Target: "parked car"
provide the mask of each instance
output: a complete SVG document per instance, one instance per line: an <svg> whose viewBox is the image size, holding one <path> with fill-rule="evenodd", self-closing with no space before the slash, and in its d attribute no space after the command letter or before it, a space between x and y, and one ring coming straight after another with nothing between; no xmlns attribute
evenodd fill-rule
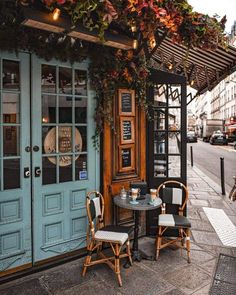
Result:
<svg viewBox="0 0 236 295"><path fill-rule="evenodd" d="M210 139L210 144L214 145L215 144L229 145L228 144L228 142L225 134L218 130L219 131L215 131L212 135Z"/></svg>
<svg viewBox="0 0 236 295"><path fill-rule="evenodd" d="M188 131L187 134L187 142L197 142L197 137L194 131Z"/></svg>

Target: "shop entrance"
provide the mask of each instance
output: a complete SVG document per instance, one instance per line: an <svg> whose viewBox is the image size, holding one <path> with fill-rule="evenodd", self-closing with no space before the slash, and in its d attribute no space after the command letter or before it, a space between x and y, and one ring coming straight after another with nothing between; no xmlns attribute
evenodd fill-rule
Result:
<svg viewBox="0 0 236 295"><path fill-rule="evenodd" d="M28 54L22 53L17 57L9 54L0 53L0 93L1 111L0 134L1 138L0 161L0 270L6 273L34 265L46 259L85 247L86 237L86 215L85 200L87 191L99 188L98 172L99 168L98 154L93 147L91 138L94 132L93 113L94 109L93 94L89 87L87 69L87 62L73 65L54 61L49 63Z"/></svg>
<svg viewBox="0 0 236 295"><path fill-rule="evenodd" d="M152 81L154 82L154 86L149 91L149 98L151 102L151 106L150 110L151 114L154 119L148 122L147 143L147 149L148 153L147 162L147 174L148 184L150 188L156 188L164 181L172 179L186 183L186 114L186 85L185 78L181 76L159 71L154 71L152 74ZM147 217L147 234L156 236L157 212L153 211L149 211Z"/></svg>

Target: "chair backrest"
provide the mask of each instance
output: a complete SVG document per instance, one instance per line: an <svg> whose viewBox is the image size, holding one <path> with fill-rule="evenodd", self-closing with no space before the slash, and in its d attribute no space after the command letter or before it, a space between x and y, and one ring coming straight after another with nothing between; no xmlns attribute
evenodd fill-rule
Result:
<svg viewBox="0 0 236 295"><path fill-rule="evenodd" d="M91 229L94 229L94 222L96 218L96 225L97 229L102 227L104 226L103 222L104 210L104 199L101 193L100 193L96 191L92 191L88 193L86 199L86 206L89 223Z"/></svg>
<svg viewBox="0 0 236 295"><path fill-rule="evenodd" d="M159 186L157 190L157 194L161 197L162 201L166 204L179 205L181 211L185 208L187 200L188 200L188 190L186 186L182 183L178 181L174 181L170 180L166 181Z"/></svg>

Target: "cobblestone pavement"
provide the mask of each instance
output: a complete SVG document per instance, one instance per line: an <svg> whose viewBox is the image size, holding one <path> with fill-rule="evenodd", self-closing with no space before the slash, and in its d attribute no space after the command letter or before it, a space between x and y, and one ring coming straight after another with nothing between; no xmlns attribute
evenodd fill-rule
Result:
<svg viewBox="0 0 236 295"><path fill-rule="evenodd" d="M168 248L161 250L160 255L157 261L150 261L144 260L134 263L133 267L125 269L121 266L123 286L119 288L114 274L106 265L100 265L89 268L85 277L81 278L81 271L84 258L72 261L59 266L24 277L4 284L0 286L0 294L3 295L32 295L43 294L68 295L91 295L110 295L115 294L120 295L124 294L133 295L165 295L179 295L188 294L201 295L208 294L212 283L218 257L219 253L227 254L232 256L236 256L236 248L224 247L210 223L204 212L203 207L222 208L236 226L236 203L230 203L227 196L223 198L220 192L220 188L217 184L213 182L197 168L188 166L188 186L190 194L190 198L188 206L188 216L192 224L191 259L191 264L187 263L186 255L185 251ZM154 239L146 237L140 239L140 248L149 254L154 254Z"/></svg>

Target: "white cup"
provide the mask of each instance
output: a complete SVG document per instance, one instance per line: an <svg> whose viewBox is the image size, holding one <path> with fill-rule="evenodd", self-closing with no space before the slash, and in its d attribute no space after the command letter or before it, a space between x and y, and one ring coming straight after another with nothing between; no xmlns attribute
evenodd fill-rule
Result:
<svg viewBox="0 0 236 295"><path fill-rule="evenodd" d="M154 202L157 197L157 189L150 189L151 202Z"/></svg>
<svg viewBox="0 0 236 295"><path fill-rule="evenodd" d="M131 188L131 197L134 202L137 198L139 193L140 193L140 189L138 188Z"/></svg>

